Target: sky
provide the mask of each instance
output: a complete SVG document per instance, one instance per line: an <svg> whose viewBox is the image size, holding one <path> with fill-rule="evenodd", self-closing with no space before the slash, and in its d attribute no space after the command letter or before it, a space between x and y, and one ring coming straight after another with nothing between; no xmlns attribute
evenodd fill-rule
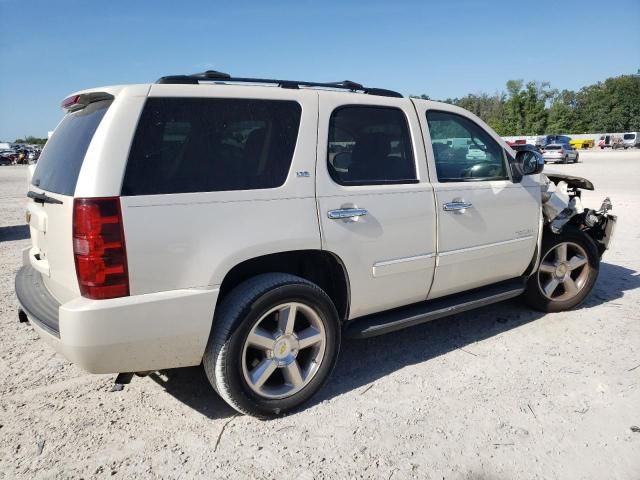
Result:
<svg viewBox="0 0 640 480"><path fill-rule="evenodd" d="M622 0L604 4L597 0L484 1L472 0L422 1L271 1L253 2L105 0L100 1L60 0L52 1L0 0L0 18L4 19L0 35L0 141L31 135L43 138L61 119L60 101L75 90L105 85L153 82L162 75L195 73L211 68L239 76L321 81L351 80L370 86L396 90L404 94L425 94L437 99L504 90L507 79L549 81L555 89L577 89L615 75L635 73L640 69L640 0Z"/></svg>

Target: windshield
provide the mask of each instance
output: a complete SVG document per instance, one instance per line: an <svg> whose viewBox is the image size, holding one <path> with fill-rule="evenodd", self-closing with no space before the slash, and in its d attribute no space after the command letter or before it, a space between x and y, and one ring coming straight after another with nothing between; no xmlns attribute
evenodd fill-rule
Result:
<svg viewBox="0 0 640 480"><path fill-rule="evenodd" d="M66 115L46 144L39 159L32 181L33 185L49 192L72 196L74 193L79 172L89 145L97 128L110 105L113 100L105 100L89 104L83 109Z"/></svg>

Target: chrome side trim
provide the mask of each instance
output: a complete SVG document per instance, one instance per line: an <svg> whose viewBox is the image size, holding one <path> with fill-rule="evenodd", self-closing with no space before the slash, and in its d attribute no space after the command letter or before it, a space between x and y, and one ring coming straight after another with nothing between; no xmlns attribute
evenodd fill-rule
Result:
<svg viewBox="0 0 640 480"><path fill-rule="evenodd" d="M471 247L460 249L446 251L438 253L438 256L445 256L459 253L463 253L473 251L494 247L504 245L525 241L530 240L535 237L529 236L524 237L503 241L487 244Z"/></svg>
<svg viewBox="0 0 640 480"><path fill-rule="evenodd" d="M418 260L431 258L435 256L435 253L431 253L429 254L419 255L417 256L407 257L396 259L378 262L374 263L374 267L386 266L400 263L409 262Z"/></svg>
<svg viewBox="0 0 640 480"><path fill-rule="evenodd" d="M379 277L392 274L409 272L411 271L426 270L433 267L433 262L428 261L435 257L435 253L421 255L401 258L377 262L372 265L372 273L374 277Z"/></svg>

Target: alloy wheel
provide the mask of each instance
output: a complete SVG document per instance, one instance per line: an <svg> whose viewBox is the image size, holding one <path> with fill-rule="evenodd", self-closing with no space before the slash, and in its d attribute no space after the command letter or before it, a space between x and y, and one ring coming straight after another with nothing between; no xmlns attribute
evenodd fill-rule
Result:
<svg viewBox="0 0 640 480"><path fill-rule="evenodd" d="M538 271L538 282L540 290L545 297L553 301L567 301L578 295L585 286L589 277L590 267L587 254L582 246L572 242L563 242L553 247L543 258Z"/></svg>
<svg viewBox="0 0 640 480"><path fill-rule="evenodd" d="M326 334L323 322L317 312L309 306L298 302L288 302L273 308L260 317L249 332L244 344L242 356L242 368L245 381L251 390L263 398L278 399L294 395L311 382L322 362L326 347Z"/></svg>

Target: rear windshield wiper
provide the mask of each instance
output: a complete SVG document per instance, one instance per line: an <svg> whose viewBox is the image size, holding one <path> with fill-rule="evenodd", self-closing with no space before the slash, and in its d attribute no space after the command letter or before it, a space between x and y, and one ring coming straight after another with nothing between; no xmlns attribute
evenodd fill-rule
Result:
<svg viewBox="0 0 640 480"><path fill-rule="evenodd" d="M63 202L59 200L49 196L44 193L39 193L32 191L27 192L27 196L35 201L35 202L55 204L63 204Z"/></svg>

